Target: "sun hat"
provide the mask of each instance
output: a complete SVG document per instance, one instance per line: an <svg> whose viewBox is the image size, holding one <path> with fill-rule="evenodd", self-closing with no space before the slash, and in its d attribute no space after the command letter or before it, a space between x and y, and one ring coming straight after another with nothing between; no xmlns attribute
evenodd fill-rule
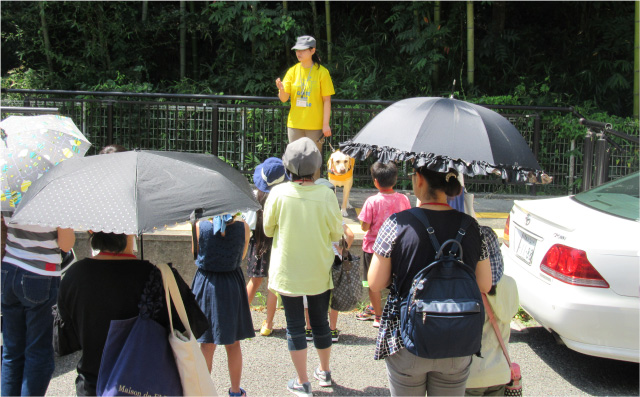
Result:
<svg viewBox="0 0 640 397"><path fill-rule="evenodd" d="M282 158L283 164L288 171L299 176L311 176L322 166L322 157L315 143L309 137L303 137L287 145L285 152Z"/></svg>
<svg viewBox="0 0 640 397"><path fill-rule="evenodd" d="M303 50L311 48L316 48L316 40L311 36L300 36L299 38L298 36L296 43L292 48L292 50Z"/></svg>
<svg viewBox="0 0 640 397"><path fill-rule="evenodd" d="M257 189L266 193L269 193L272 187L288 179L285 175L285 169L281 159L274 157L270 157L256 167L254 171L253 178L254 183Z"/></svg>

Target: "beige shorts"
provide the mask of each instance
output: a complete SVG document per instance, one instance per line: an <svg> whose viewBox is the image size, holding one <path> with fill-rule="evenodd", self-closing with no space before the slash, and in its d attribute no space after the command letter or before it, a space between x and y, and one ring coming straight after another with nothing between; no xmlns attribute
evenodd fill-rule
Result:
<svg viewBox="0 0 640 397"><path fill-rule="evenodd" d="M324 134L323 134L322 130L309 130L293 128L288 127L288 135L289 143L294 142L294 141L303 137L307 137L314 141L322 154L322 146L325 140Z"/></svg>

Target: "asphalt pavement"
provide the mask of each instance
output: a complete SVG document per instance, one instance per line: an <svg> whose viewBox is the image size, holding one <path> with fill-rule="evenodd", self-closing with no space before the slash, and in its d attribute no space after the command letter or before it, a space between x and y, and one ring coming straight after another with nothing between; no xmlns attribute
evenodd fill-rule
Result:
<svg viewBox="0 0 640 397"><path fill-rule="evenodd" d="M531 327L515 321L512 324L512 334L509 347L513 361L521 365L525 395L639 395L639 364L630 363L587 356L573 351L562 345L558 345L552 335L534 323ZM340 313L338 327L341 333L339 342L332 346L331 366L334 383L332 387L320 388L316 380L311 379L313 394L319 396L324 395L347 396L365 395L380 396L389 395L388 384L384 360L378 361L373 360L377 330L370 321L357 321L354 312ZM259 335L259 329L266 315L260 307L253 307L252 314L256 337L241 342L243 354L243 374L241 386L251 395L260 396L290 395L286 388L287 381L296 375L287 350L284 313L281 309L277 309L272 336L264 337ZM494 228L500 236L514 199L534 199L530 196L477 195L474 206L480 223ZM77 354L56 358L56 368L47 395L54 396L71 395L75 393L75 367L81 355ZM215 355L212 376L220 395L226 395L230 385L224 349L218 349ZM375 194L375 190L355 189L351 195L351 201L355 208L360 208L368 196ZM310 341L308 353L308 372L310 377L319 359ZM351 210L346 220L352 229L358 229L356 210ZM411 203L415 204L415 198L407 190ZM357 236L362 231L354 230ZM338 194L341 203L340 188Z"/></svg>
<svg viewBox="0 0 640 397"><path fill-rule="evenodd" d="M521 365L525 395L537 396L617 395L622 396L639 395L639 365L635 364L587 356L573 351L561 345L557 345L552 335L540 327L522 328L521 324L513 323L510 350L513 361ZM377 330L370 321L357 321L354 312L340 314L338 324L341 333L339 342L332 346L331 366L334 383L332 387L320 388L316 380L311 380L314 395L355 396L389 396L385 362L373 360ZM290 396L286 388L287 381L296 375L287 350L284 313L278 308L275 319L275 328L272 335L265 337L258 335L259 328L266 315L262 310L253 310L252 315L257 337L241 342L244 363L243 368L242 386L250 396ZM56 359L56 369L47 394L51 396L73 395L75 391L75 366L79 358L79 353ZM226 395L229 384L225 350L220 348L215 352L212 376L220 395ZM308 351L308 373L312 377L312 370L320 363L311 342Z"/></svg>

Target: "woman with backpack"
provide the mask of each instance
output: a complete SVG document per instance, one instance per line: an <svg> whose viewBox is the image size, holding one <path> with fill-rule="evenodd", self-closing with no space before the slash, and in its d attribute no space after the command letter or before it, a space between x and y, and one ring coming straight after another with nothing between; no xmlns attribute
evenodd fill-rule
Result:
<svg viewBox="0 0 640 397"><path fill-rule="evenodd" d="M450 207L446 198L458 195L462 189L455 170L442 174L421 166L412 176L414 193L420 201L421 206L391 215L381 227L373 247L374 254L368 274L369 288L376 292L391 285L391 291L383 312L374 359L386 359L391 395L464 395L472 354L479 353L482 326L484 315L480 293L487 293L491 287L491 274L488 250L481 236L477 221L471 217ZM476 281L471 285L455 279L447 281L452 295L469 290L481 301L472 304L478 324L469 329L455 329L456 323L448 324L452 331L471 336L477 340L474 348L463 355L458 352L465 351L466 338L451 338L451 343L427 346L427 350L439 352L431 357L415 354L410 351L425 351L419 349L420 341L413 339L407 329L413 325L413 330L429 326L431 322L442 321L436 317L429 317L427 309L420 313L419 321L412 322L409 311L412 306L414 312L422 309L411 304L411 298L420 290L428 291L440 288L434 281L422 279L425 285L420 285L416 291L412 290L413 278L436 259L436 243L432 237L441 244L448 240L457 238L460 242L463 263L471 267L468 280ZM424 332L432 332L446 340L451 335L438 335L438 328ZM446 248L445 252L451 251L454 244Z"/></svg>

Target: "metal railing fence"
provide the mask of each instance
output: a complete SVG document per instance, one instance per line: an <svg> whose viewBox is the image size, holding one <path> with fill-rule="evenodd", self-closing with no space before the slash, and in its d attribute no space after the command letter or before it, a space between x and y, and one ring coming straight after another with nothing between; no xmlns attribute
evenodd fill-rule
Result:
<svg viewBox="0 0 640 397"><path fill-rule="evenodd" d="M59 114L71 117L93 145L87 155L94 154L107 144L116 143L131 149L167 150L217 154L237 169L249 175L257 164L271 156L281 156L287 143L286 125L289 105L283 104L275 97L257 97L172 94L2 89L1 106L58 108ZM518 185L505 185L494 176L465 178L468 191L482 193L500 192L518 194L564 194L578 191L582 173L582 142L559 138L549 119L554 112L573 112L571 108L482 105L501 112L521 133L532 149L541 166L554 180L551 184L542 186ZM361 101L333 99L331 122L333 136L329 138L332 147L355 136L363 126L393 101ZM613 178L625 175L638 169L638 144L613 137L625 151L612 149L609 156L609 175ZM372 159L357 163L354 174L356 186L373 187L369 172ZM399 179L399 187L410 188L405 165ZM323 157L328 158L328 144Z"/></svg>

